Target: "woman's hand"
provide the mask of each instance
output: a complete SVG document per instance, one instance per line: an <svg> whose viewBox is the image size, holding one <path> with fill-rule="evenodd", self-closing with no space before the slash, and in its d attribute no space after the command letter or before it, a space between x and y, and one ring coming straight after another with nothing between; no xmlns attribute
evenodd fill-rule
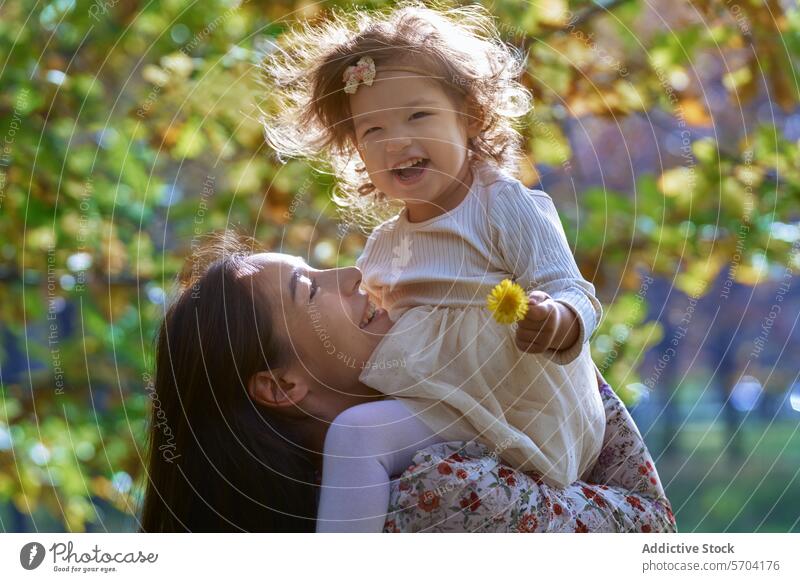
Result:
<svg viewBox="0 0 800 582"><path fill-rule="evenodd" d="M574 311L565 304L555 300L546 293L541 291L534 291L529 294L529 309L524 319L519 322L516 337L516 345L522 351L529 353L542 353L548 350L561 350L570 348L578 339L580 335L579 323L578 318Z"/></svg>

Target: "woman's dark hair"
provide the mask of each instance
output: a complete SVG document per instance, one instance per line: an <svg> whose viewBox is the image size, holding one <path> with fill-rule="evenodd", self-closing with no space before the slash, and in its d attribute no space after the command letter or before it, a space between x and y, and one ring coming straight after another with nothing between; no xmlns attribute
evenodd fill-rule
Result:
<svg viewBox="0 0 800 582"><path fill-rule="evenodd" d="M262 408L249 397L246 384L254 373L282 365L286 352L273 326L272 314L265 299L254 294L253 268L246 260L246 254L236 252L218 258L188 283L168 310L157 339L155 383L147 388L152 404L149 431L149 453L146 490L141 519L142 532L225 531L299 532L315 530L316 492L315 467L309 453L300 448L301 436L290 420Z"/></svg>

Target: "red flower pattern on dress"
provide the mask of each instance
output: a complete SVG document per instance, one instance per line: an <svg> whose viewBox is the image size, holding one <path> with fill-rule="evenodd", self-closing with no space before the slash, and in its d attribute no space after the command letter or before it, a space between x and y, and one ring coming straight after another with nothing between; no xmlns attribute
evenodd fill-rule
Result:
<svg viewBox="0 0 800 582"><path fill-rule="evenodd" d="M469 508L472 512L476 511L481 504L481 501L478 495L473 491L468 498L462 498L459 503L462 509Z"/></svg>
<svg viewBox="0 0 800 582"><path fill-rule="evenodd" d="M512 469L505 467L501 466L498 471L498 475L501 479L505 479L507 485L512 486L516 485L515 473Z"/></svg>
<svg viewBox="0 0 800 582"><path fill-rule="evenodd" d="M400 491L406 491L410 489L411 485L408 480L404 479L401 479L399 483L398 488Z"/></svg>
<svg viewBox="0 0 800 582"><path fill-rule="evenodd" d="M454 453L449 456L447 460L449 460L455 462L460 462L458 463L464 462L464 458L460 455L458 453Z"/></svg>
<svg viewBox="0 0 800 582"><path fill-rule="evenodd" d="M651 533L652 531L652 529L650 525L646 523L642 525L641 530L644 533Z"/></svg>
<svg viewBox="0 0 800 582"><path fill-rule="evenodd" d="M452 474L453 471L450 465L446 462L442 462L438 464L437 468L439 473L443 475L447 475Z"/></svg>
<svg viewBox="0 0 800 582"><path fill-rule="evenodd" d="M644 511L644 507L642 506L641 502L638 497L632 496L626 496L626 501L633 507L639 511Z"/></svg>
<svg viewBox="0 0 800 582"><path fill-rule="evenodd" d="M424 491L419 497L417 505L422 511L430 512L438 508L440 503L440 497L433 492L434 491Z"/></svg>
<svg viewBox="0 0 800 582"><path fill-rule="evenodd" d="M555 515L560 515L563 513L563 509L559 503L553 503L553 511Z"/></svg>
<svg viewBox="0 0 800 582"><path fill-rule="evenodd" d="M521 533L531 533L535 532L537 527L538 523L536 516L530 513L525 513L520 519L517 527L517 531Z"/></svg>
<svg viewBox="0 0 800 582"><path fill-rule="evenodd" d="M456 476L460 479L467 479L468 475L466 471L460 468L456 470Z"/></svg>
<svg viewBox="0 0 800 582"><path fill-rule="evenodd" d="M575 533L589 533L589 529L588 528L580 519L576 519L576 522Z"/></svg>

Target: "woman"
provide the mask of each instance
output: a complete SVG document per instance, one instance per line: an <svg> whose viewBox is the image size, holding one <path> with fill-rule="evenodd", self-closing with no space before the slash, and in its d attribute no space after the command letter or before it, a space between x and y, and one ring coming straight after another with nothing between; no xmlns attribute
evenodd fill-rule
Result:
<svg viewBox="0 0 800 582"><path fill-rule="evenodd" d="M149 451L148 481L142 516L142 531L315 531L317 492L327 427L341 413L354 405L385 396L357 382L359 373L392 323L384 311L369 318L368 297L360 290L361 274L355 267L315 271L298 258L274 253L250 254L229 249L188 283L167 312L158 340ZM418 452L414 466L393 483L386 531L542 531L584 529L591 514L595 527L608 531L675 528L660 483L634 426L624 444L619 442L619 427L632 426L624 410L608 388L604 397L610 421L603 456L592 476L606 488L578 483L562 491L551 490L528 475L512 475L493 454L474 443L443 443ZM625 480L642 466L651 482ZM470 514L453 521L451 507L460 508Z"/></svg>

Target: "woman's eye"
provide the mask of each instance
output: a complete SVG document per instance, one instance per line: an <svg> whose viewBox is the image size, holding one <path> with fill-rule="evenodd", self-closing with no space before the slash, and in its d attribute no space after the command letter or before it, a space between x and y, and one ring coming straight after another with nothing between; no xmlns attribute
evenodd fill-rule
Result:
<svg viewBox="0 0 800 582"><path fill-rule="evenodd" d="M429 115L429 113L427 112L415 112L411 117L411 119L418 119Z"/></svg>
<svg viewBox="0 0 800 582"><path fill-rule="evenodd" d="M319 287L315 279L311 281L313 282L312 283L309 296L309 300L313 300L313 299L316 294Z"/></svg>

